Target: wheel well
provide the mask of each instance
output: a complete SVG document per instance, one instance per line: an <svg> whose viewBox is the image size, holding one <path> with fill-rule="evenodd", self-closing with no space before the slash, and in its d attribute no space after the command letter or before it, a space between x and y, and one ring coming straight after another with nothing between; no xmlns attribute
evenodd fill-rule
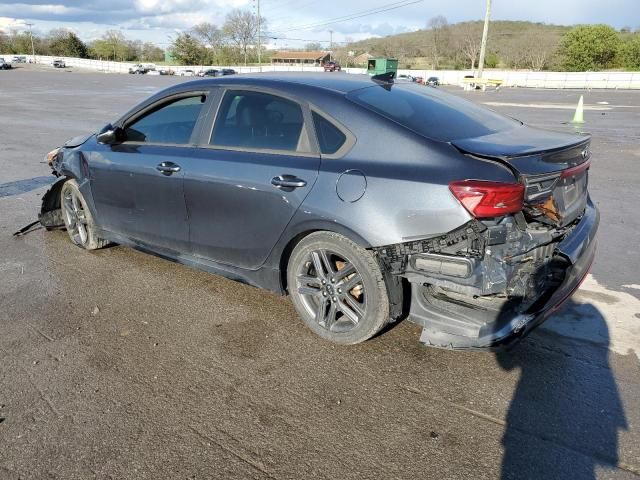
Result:
<svg viewBox="0 0 640 480"><path fill-rule="evenodd" d="M287 244L283 250L281 255L279 267L280 273L280 279L282 290L286 295L287 292L287 272L288 262L290 257L293 250L300 241L304 238L312 233L319 231L324 231L319 229L315 229L302 232L292 238Z"/></svg>
<svg viewBox="0 0 640 480"><path fill-rule="evenodd" d="M398 321L407 317L409 312L410 292L409 284L405 279L392 274L387 266L378 259L385 281L389 296L391 307L391 315L392 321ZM286 296L287 292L287 272L288 262L292 252L298 243L310 234L321 231L331 232L331 230L321 229L313 229L302 232L290 239L282 252L279 266L282 291Z"/></svg>
<svg viewBox="0 0 640 480"><path fill-rule="evenodd" d="M64 226L61 209L60 194L62 187L68 179L66 176L56 181L45 193L42 198L41 209L38 218L41 224L48 229L56 229Z"/></svg>

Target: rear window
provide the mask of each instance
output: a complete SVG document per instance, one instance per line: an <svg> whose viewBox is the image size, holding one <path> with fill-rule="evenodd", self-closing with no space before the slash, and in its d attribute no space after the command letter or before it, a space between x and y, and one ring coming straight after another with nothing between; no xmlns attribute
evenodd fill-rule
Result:
<svg viewBox="0 0 640 480"><path fill-rule="evenodd" d="M521 123L453 95L422 86L398 84L388 89L381 86L373 86L353 91L347 97L354 102L382 115L428 138L447 142L462 138L472 138L514 128L521 125Z"/></svg>

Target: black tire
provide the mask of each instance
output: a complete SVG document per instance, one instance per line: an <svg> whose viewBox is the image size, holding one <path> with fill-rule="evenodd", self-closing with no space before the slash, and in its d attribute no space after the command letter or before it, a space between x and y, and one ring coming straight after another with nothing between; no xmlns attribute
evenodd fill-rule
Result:
<svg viewBox="0 0 640 480"><path fill-rule="evenodd" d="M332 232L315 232L302 239L295 247L289 259L287 270L287 284L294 306L302 319L313 332L325 339L338 344L356 344L367 340L380 331L390 321L390 309L388 293L380 267L373 254L346 237ZM318 274L318 268L323 271Z"/></svg>
<svg viewBox="0 0 640 480"><path fill-rule="evenodd" d="M60 192L60 202L62 214L66 229L73 244L87 250L93 250L101 248L109 244L109 242L97 236L95 222L75 179L69 179L63 185Z"/></svg>

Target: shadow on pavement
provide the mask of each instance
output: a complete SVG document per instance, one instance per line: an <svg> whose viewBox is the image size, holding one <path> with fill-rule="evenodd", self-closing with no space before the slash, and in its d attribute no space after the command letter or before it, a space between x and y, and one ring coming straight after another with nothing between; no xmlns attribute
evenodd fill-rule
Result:
<svg viewBox="0 0 640 480"><path fill-rule="evenodd" d="M57 179L51 175L47 175L23 180L21 180L0 184L0 198L29 192L45 186L51 185Z"/></svg>
<svg viewBox="0 0 640 480"><path fill-rule="evenodd" d="M497 352L497 361L504 370L520 369L520 378L509 407L503 439L504 451L501 474L501 479L523 479L564 478L596 479L596 468L615 468L618 464L618 431L628 427L615 379L609 365L609 350L599 345L582 344L575 355L560 350L541 348L537 341L525 341L513 350ZM605 332L607 344L609 340L608 330L602 314L593 306L588 306L593 310L592 314L601 324L600 333Z"/></svg>

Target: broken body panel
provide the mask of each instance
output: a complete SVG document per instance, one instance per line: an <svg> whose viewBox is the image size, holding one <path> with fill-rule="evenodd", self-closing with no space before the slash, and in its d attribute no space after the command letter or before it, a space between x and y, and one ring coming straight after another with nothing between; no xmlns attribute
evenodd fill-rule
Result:
<svg viewBox="0 0 640 480"><path fill-rule="evenodd" d="M447 234L429 239L378 248L379 254L390 270L408 280L411 286L411 303L409 319L424 326L421 342L433 346L448 348L488 348L509 344L539 324L563 302L577 288L588 272L595 254L595 236L599 222L599 213L589 198L587 190L588 170L590 165L589 138L584 138L564 146L552 145L545 150L543 141L528 150L518 143L519 133L513 136L492 135L491 141L506 137L514 151L525 151L523 155L497 155L510 148L496 148L495 144L487 145L478 140L453 143L468 155L483 160L494 160L510 167L525 187L524 208L516 213L489 219L476 219ZM536 140L534 129L533 136L526 136L531 144Z"/></svg>

